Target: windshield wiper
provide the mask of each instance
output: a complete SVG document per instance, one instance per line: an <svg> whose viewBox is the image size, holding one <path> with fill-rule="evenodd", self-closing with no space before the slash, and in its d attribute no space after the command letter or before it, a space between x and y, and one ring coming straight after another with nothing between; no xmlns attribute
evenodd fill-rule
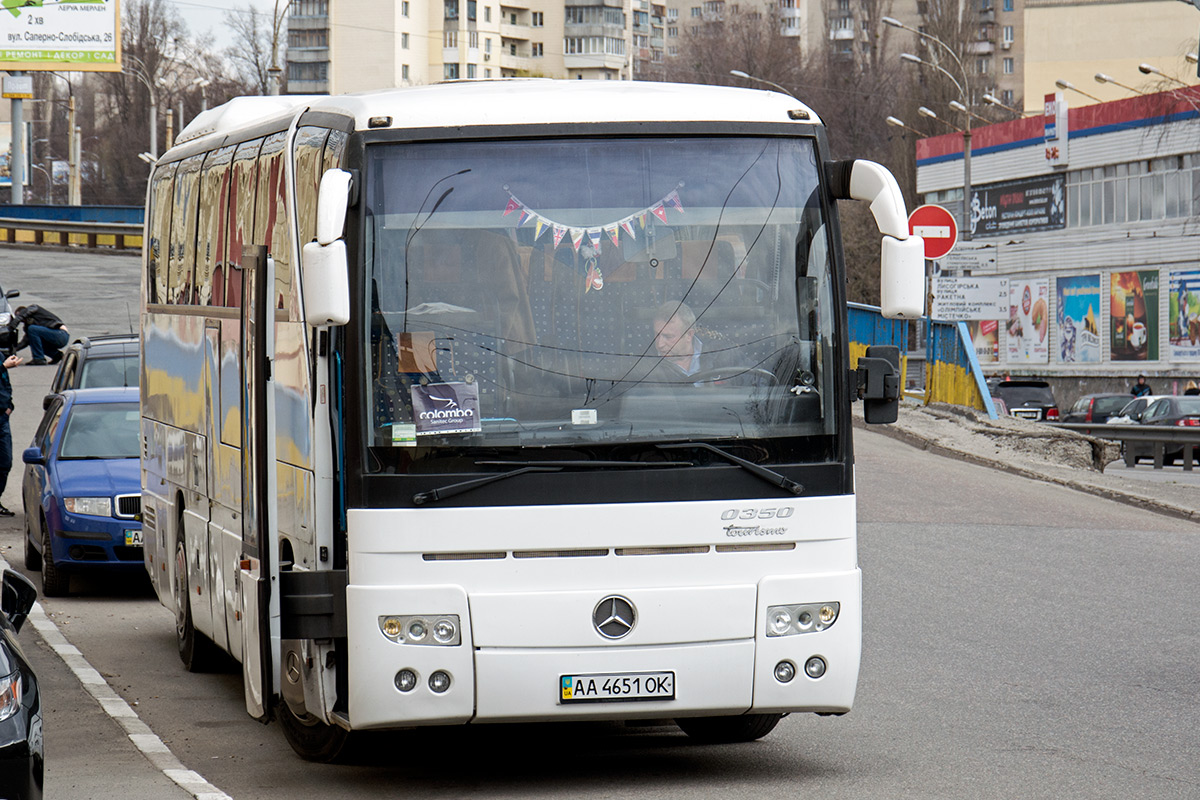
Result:
<svg viewBox="0 0 1200 800"><path fill-rule="evenodd" d="M413 495L412 502L416 505L421 505L454 496L491 483L519 475L532 472L553 472L562 470L560 466L527 466L521 468L480 478L453 484L425 492L419 492Z"/></svg>
<svg viewBox="0 0 1200 800"><path fill-rule="evenodd" d="M758 477L794 495L800 495L803 491L802 485L775 471L739 457L708 443L702 442L686 442L684 443L662 444L655 445L660 449L684 449L691 448L702 449L716 454L728 461L741 467Z"/></svg>
<svg viewBox="0 0 1200 800"><path fill-rule="evenodd" d="M684 461L651 462L629 461L573 460L522 461L495 460L497 461L478 461L476 465L503 466L538 466L560 468L588 468L601 469L612 468L616 469L625 468L664 468L687 467L695 466L694 462Z"/></svg>

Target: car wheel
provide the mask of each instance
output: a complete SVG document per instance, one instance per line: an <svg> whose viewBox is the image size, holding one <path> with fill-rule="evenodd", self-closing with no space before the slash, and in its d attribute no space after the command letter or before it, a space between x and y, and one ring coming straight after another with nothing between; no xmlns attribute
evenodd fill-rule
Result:
<svg viewBox="0 0 1200 800"><path fill-rule="evenodd" d="M677 719L676 724L691 738L698 742L710 744L741 743L758 740L771 732L782 718L782 714L746 714L738 716L727 716L688 718Z"/></svg>
<svg viewBox="0 0 1200 800"><path fill-rule="evenodd" d="M26 511L25 516L24 566L29 570L38 571L42 570L42 556L37 550L33 543L34 531L33 533L30 513Z"/></svg>
<svg viewBox="0 0 1200 800"><path fill-rule="evenodd" d="M211 670L219 654L216 647L207 637L195 630L190 609L190 594L188 590L187 563L186 550L182 531L177 539L175 558L174 598L175 602L177 642L179 655L186 669L190 672L206 672Z"/></svg>
<svg viewBox="0 0 1200 800"><path fill-rule="evenodd" d="M341 755L350 736L350 732L336 725L328 725L306 714L302 717L295 715L286 702L281 702L278 707L277 718L281 725L285 738L296 753L306 760L325 763L336 762Z"/></svg>
<svg viewBox="0 0 1200 800"><path fill-rule="evenodd" d="M49 597L66 596L69 592L70 579L69 574L56 564L52 550L49 532L44 523L43 518L42 533L42 567L41 574L42 592L44 596Z"/></svg>

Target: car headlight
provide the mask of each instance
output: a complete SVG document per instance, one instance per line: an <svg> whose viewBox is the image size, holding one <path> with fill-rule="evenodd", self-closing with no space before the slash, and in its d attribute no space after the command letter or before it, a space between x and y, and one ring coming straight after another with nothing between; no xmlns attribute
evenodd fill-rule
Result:
<svg viewBox="0 0 1200 800"><path fill-rule="evenodd" d="M11 321L12 317L12 314L8 312L0 312L0 326L7 327Z"/></svg>
<svg viewBox="0 0 1200 800"><path fill-rule="evenodd" d="M112 501L110 497L66 497L64 501L64 506L69 513L97 516L112 516Z"/></svg>
<svg viewBox="0 0 1200 800"><path fill-rule="evenodd" d="M22 685L20 673L14 672L0 680L0 722L16 714L21 705L22 695Z"/></svg>

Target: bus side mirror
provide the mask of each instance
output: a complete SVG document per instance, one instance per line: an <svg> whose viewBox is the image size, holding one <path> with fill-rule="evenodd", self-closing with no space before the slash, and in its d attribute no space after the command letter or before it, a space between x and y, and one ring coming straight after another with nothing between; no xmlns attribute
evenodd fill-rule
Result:
<svg viewBox="0 0 1200 800"><path fill-rule="evenodd" d="M350 296L346 247L344 240L338 239L326 245L314 241L305 245L302 252L302 289L306 324L316 327L347 324L350 318Z"/></svg>
<svg viewBox="0 0 1200 800"><path fill-rule="evenodd" d="M352 176L349 171L338 169L330 169L323 174L318 191L316 241L322 245L327 245L342 237L349 203Z"/></svg>
<svg viewBox="0 0 1200 800"><path fill-rule="evenodd" d="M877 345L867 347L865 356L858 359L857 366L858 385L857 392L864 402L864 420L869 424L894 423L898 418L900 391L900 356L898 347L890 345Z"/></svg>
<svg viewBox="0 0 1200 800"><path fill-rule="evenodd" d="M884 317L909 319L922 317L924 309L924 277L925 263L923 238L913 235L902 241L886 235L882 239L880 284L881 296L881 312Z"/></svg>
<svg viewBox="0 0 1200 800"><path fill-rule="evenodd" d="M867 202L883 237L881 252L881 313L887 318L919 318L924 311L924 246L921 237L910 235L904 200L894 176L882 165L866 160L827 162L826 174L831 194L835 199L853 199Z"/></svg>
<svg viewBox="0 0 1200 800"><path fill-rule="evenodd" d="M302 253L302 290L306 323L315 327L346 324L350 318L350 297L347 253L343 235L352 185L352 173L339 169L330 169L323 174L318 192L317 209L316 240L304 245Z"/></svg>

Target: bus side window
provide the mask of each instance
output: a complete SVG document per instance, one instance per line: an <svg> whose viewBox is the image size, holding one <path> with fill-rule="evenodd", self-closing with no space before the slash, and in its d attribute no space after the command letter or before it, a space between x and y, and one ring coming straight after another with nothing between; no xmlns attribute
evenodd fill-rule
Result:
<svg viewBox="0 0 1200 800"><path fill-rule="evenodd" d="M242 277L241 262L244 246L249 243L253 243L255 204L258 169L258 156L263 140L259 139L240 144L235 152L230 189L228 236L229 252L224 306L241 307Z"/></svg>
<svg viewBox="0 0 1200 800"><path fill-rule="evenodd" d="M187 305L193 303L193 272L196 252L196 226L199 195L199 177L204 155L200 154L186 159L179 166L176 177L170 243L167 296L166 302Z"/></svg>
<svg viewBox="0 0 1200 800"><path fill-rule="evenodd" d="M290 308L292 281L292 257L290 249L289 224L284 158L284 147L286 143L286 132L267 136L260 155L255 216L254 242L264 244L275 265L274 308L288 310L290 319L298 319L298 309Z"/></svg>
<svg viewBox="0 0 1200 800"><path fill-rule="evenodd" d="M231 145L209 154L201 178L200 195L201 199L197 234L195 280L196 286L196 303L205 306L223 304L225 292L223 282L225 278L226 220L230 166L235 148Z"/></svg>
<svg viewBox="0 0 1200 800"><path fill-rule="evenodd" d="M169 250L173 193L173 181L177 165L173 163L159 168L155 176L150 200L151 208L150 242L147 251L146 301L153 304L166 302L167 292L167 267L169 260Z"/></svg>

